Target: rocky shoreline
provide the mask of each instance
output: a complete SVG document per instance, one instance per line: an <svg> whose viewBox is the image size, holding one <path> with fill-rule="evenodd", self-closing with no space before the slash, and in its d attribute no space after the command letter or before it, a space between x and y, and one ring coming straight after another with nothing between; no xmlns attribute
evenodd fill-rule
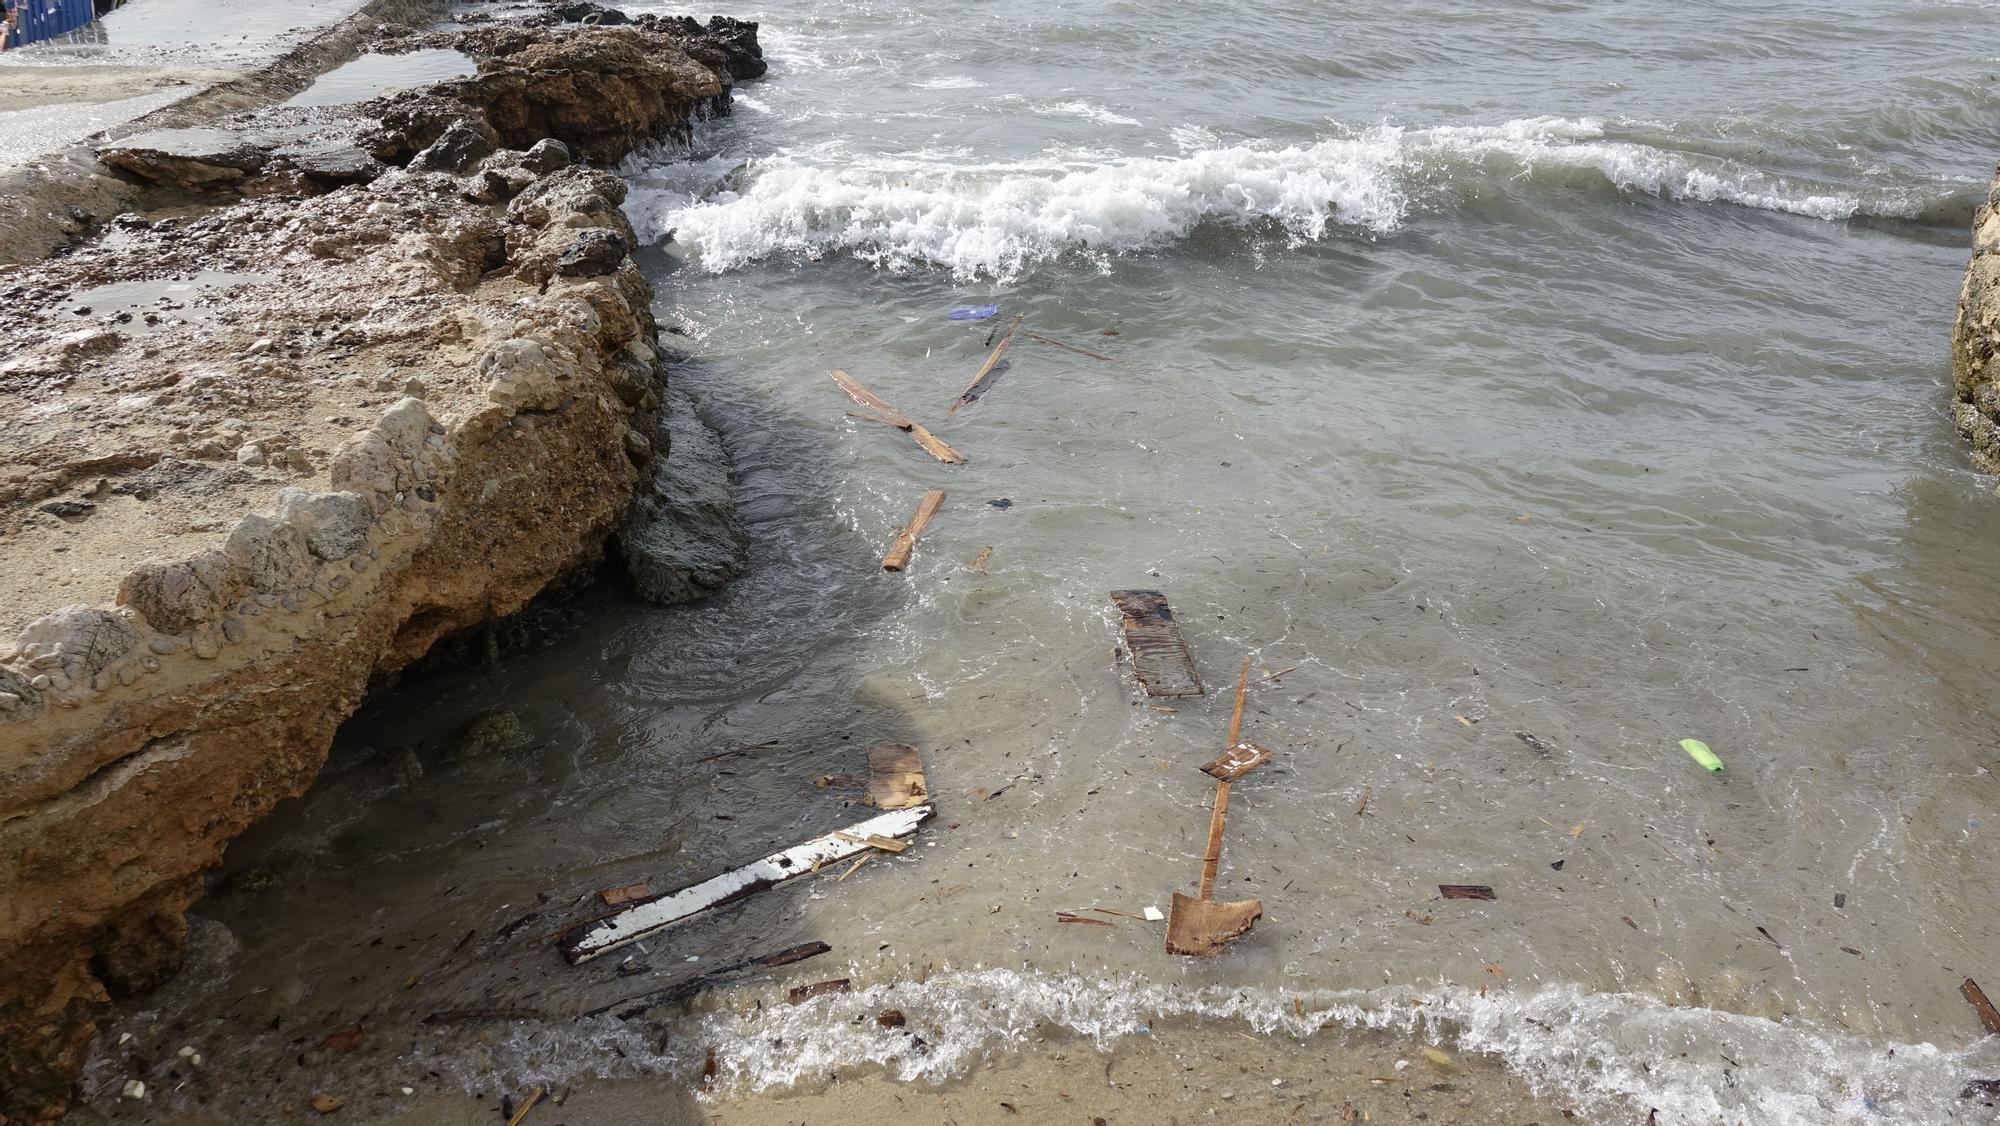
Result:
<svg viewBox="0 0 2000 1126"><path fill-rule="evenodd" d="M2000 173L1996 176L1986 199L1976 208L1973 219L1971 256L1966 267L1953 330L1954 417L1959 432L1972 446L1973 460L1983 471L2000 474L2000 369L1995 369L1995 355L2000 352Z"/></svg>
<svg viewBox="0 0 2000 1126"><path fill-rule="evenodd" d="M629 570L649 597L699 596L740 565L740 537L689 535L676 516L731 526L716 447L668 384L647 282L632 259L622 182L602 167L727 105L731 82L763 73L752 23L612 19L590 5L554 5L528 27L485 24L442 34L382 26L369 8L337 34L371 34L379 47L452 45L477 59L477 74L335 110L245 109L232 94L170 111L94 153L122 214L70 214L90 234L5 279L9 306L30 326L0 366L0 551L0 798L0 1080L0 1123L60 1116L108 999L149 988L181 959L187 910L231 838L313 782L336 730L370 688L451 635L513 613L550 584L595 564L621 526ZM662 458L675 427L685 434L686 455Z"/></svg>

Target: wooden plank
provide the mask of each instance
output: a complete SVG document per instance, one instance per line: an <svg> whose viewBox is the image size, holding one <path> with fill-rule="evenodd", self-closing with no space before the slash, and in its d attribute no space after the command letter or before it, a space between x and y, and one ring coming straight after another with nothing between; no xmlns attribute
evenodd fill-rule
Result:
<svg viewBox="0 0 2000 1126"><path fill-rule="evenodd" d="M571 965L579 964L663 930L700 913L737 900L812 871L826 863L850 858L873 847L865 841L857 842L829 833L692 885L630 905L603 918L582 923L567 930L557 940L557 948ZM903 838L911 835L935 812L932 806L926 805L888 812L846 828L845 834L857 837Z"/></svg>
<svg viewBox="0 0 2000 1126"><path fill-rule="evenodd" d="M920 756L916 748L907 744L883 742L872 746L866 751L870 773L866 798L869 805L886 810L904 809L924 803L929 797Z"/></svg>
<svg viewBox="0 0 2000 1126"><path fill-rule="evenodd" d="M784 966L829 952L831 947L822 941L812 941L684 977L668 986L625 998L586 1012L584 1017L596 1017L616 1010L617 1019L630 1019L656 1007L684 1000L721 981L725 977L749 968L771 968Z"/></svg>
<svg viewBox="0 0 2000 1126"><path fill-rule="evenodd" d="M2000 1013L1974 980L1969 977L1961 984L1961 993L1977 1012L1985 1031L1990 1034L2000 1035Z"/></svg>
<svg viewBox="0 0 2000 1126"><path fill-rule="evenodd" d="M987 565L995 549L990 544L980 550L968 566L972 572L983 575L987 573Z"/></svg>
<svg viewBox="0 0 2000 1126"><path fill-rule="evenodd" d="M1223 782L1233 782L1251 770L1269 761L1273 757L1269 750L1251 742L1240 742L1201 767L1201 771Z"/></svg>
<svg viewBox="0 0 2000 1126"><path fill-rule="evenodd" d="M794 987L788 991L788 1001L793 1004L797 1004L816 996L831 993L843 993L851 991L850 979L842 978Z"/></svg>
<svg viewBox="0 0 2000 1126"><path fill-rule="evenodd" d="M951 464L964 464L968 459L909 416L885 401L843 371L830 369L829 374L842 389L858 403L869 409L872 415L854 415L867 420L883 422L907 433L923 448L939 461Z"/></svg>
<svg viewBox="0 0 2000 1126"><path fill-rule="evenodd" d="M912 518L899 532L892 547L882 560L882 569L891 572L901 572L907 567L919 535L938 510L946 496L944 490L932 489L924 494Z"/></svg>
<svg viewBox="0 0 2000 1126"><path fill-rule="evenodd" d="M650 897L652 893L647 884L641 882L633 884L599 890L597 896L605 906L614 907L622 906L628 903Z"/></svg>
<svg viewBox="0 0 2000 1126"><path fill-rule="evenodd" d="M948 410L947 420L954 416L960 409L981 397L986 390L985 386L1002 355L1009 346L1025 315L1017 314L1004 335L985 362Z"/></svg>
<svg viewBox="0 0 2000 1126"><path fill-rule="evenodd" d="M1218 869L1221 843L1225 824L1225 816L1232 786L1227 778L1217 782L1198 898L1202 901L1210 900ZM1250 658L1245 656L1234 696L1232 715L1228 730L1228 744L1233 747L1238 744L1246 698Z"/></svg>
<svg viewBox="0 0 2000 1126"><path fill-rule="evenodd" d="M1110 592L1110 597L1121 613L1126 645L1132 656L1136 675L1143 690L1149 695L1157 697L1183 697L1206 694L1166 597L1155 590L1122 590Z"/></svg>
<svg viewBox="0 0 2000 1126"><path fill-rule="evenodd" d="M870 847L894 853L902 853L907 847L906 843L894 839L877 835L858 835L836 830L833 836L844 841L868 845Z"/></svg>

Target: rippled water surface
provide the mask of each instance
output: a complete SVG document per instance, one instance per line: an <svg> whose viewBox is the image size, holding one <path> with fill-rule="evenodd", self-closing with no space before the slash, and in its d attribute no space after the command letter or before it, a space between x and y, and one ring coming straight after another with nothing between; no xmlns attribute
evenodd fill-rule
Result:
<svg viewBox="0 0 2000 1126"><path fill-rule="evenodd" d="M319 788L234 848L231 864L278 871L276 891L212 900L202 942L231 956L189 977L242 1013L411 1003L396 985L426 965L422 1004L580 1005L749 950L823 938L836 950L789 981L852 973L937 1030L923 1056L847 1028L882 995L816 1002L774 1034L725 1013L690 1017L667 1049L586 1026L419 1045L465 1082L665 1069L719 1040L725 1079L781 1084L873 1059L910 1078L949 1079L1057 1024L1113 1044L1169 1017L1284 1039L1324 1024L1405 1029L1498 1058L1561 1103L1623 1122L1633 1106L1674 1122L1981 1121L1959 1087L2000 1067L1956 989L1968 974L2000 984L1996 682L2000 501L1968 466L1946 415L1948 323L2000 117L1990 9L1973 4L969 4L773 4L756 12L773 70L684 153L627 166L662 314L696 355L674 372L726 436L753 539L753 572L705 604L653 610L604 587L535 613L534 643L490 667L412 677L353 722ZM590 889L644 878L663 889L859 818L837 784L880 738L921 746L941 814L906 855L775 893L646 948L640 981L562 967L541 940ZM1055 911L1164 907L1196 878L1230 683L1246 655L1254 671L1245 734L1277 754L1233 795L1217 897L1264 899L1265 919L1222 959L1170 959L1157 924L1058 925ZM1171 597L1211 695L1148 707L1120 662L1108 590L1136 585ZM833 366L931 423L943 414L1009 317L1102 359L1019 338L993 390L939 429L971 462L944 467L892 429L846 417ZM439 750L451 730L495 703L518 709L541 741L526 760L450 765ZM925 488L950 494L904 575L875 563ZM1495 902L1442 901L1438 883L1491 884ZM1728 769L1707 775L1676 742L1705 739ZM391 768L403 746L428 768L412 789ZM953 323L949 308L992 302L1001 319Z"/></svg>

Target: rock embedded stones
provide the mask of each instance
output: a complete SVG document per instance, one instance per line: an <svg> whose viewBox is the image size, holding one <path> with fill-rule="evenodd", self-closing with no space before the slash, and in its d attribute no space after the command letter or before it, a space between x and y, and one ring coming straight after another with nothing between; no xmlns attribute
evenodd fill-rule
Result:
<svg viewBox="0 0 2000 1126"><path fill-rule="evenodd" d="M143 564L124 578L117 595L118 605L132 607L149 625L167 634L181 634L219 618L226 607L241 599L249 590L247 573L224 551L211 550L179 562Z"/></svg>
<svg viewBox="0 0 2000 1126"><path fill-rule="evenodd" d="M619 268L629 252L627 241L616 232L605 230L589 230L577 237L556 261L556 274L563 277L590 277L613 273Z"/></svg>

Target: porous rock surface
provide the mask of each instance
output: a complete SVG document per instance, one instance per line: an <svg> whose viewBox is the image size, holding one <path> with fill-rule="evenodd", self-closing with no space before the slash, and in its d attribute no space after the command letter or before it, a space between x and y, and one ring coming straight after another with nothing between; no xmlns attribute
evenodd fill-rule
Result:
<svg viewBox="0 0 2000 1126"><path fill-rule="evenodd" d="M1953 332L1953 360L1956 425L1972 448L1974 461L1987 472L2000 473L2000 367L1996 367L1996 355L2000 355L2000 175L1996 179L1986 201L1976 209L1973 220L1971 256L1965 272Z"/></svg>
<svg viewBox="0 0 2000 1126"><path fill-rule="evenodd" d="M689 114L722 109L729 76L697 60L683 39L642 28L537 30L536 41L465 82L374 106L373 179L347 184L291 174L280 157L257 158L257 120L222 123L240 131L222 201L191 210L183 184L147 185L171 215L124 215L67 255L11 273L3 290L22 332L0 363L0 951L0 1123L60 1115L108 997L147 988L180 960L188 907L229 839L311 783L339 726L373 682L421 656L441 637L515 611L553 580L595 561L650 473L664 386L648 284L630 258L622 182L567 155L614 161L648 138L686 129ZM636 110L581 75L608 60L612 81L649 84ZM411 159L459 127L456 152L422 163ZM105 161L142 180L144 161Z"/></svg>

